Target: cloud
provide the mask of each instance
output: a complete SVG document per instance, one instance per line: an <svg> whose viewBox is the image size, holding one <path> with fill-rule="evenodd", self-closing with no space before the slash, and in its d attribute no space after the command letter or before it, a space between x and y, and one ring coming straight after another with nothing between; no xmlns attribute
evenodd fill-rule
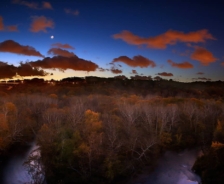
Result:
<svg viewBox="0 0 224 184"><path fill-rule="evenodd" d="M21 45L18 43L12 40L7 40L3 42L0 42L0 52L8 52L18 54L30 56L45 57L37 51L32 47L30 46L25 46Z"/></svg>
<svg viewBox="0 0 224 184"><path fill-rule="evenodd" d="M48 54L51 54L57 56L72 57L76 55L72 52L70 52L66 50L58 48L51 48L48 52Z"/></svg>
<svg viewBox="0 0 224 184"><path fill-rule="evenodd" d="M46 71L40 70L38 69L33 67L28 63L19 63L21 64L17 67L13 65L10 65L4 62L1 62L0 60L0 79L12 78L16 76L16 74L24 77L25 76L45 76L49 73L44 72Z"/></svg>
<svg viewBox="0 0 224 184"><path fill-rule="evenodd" d="M53 9L52 5L48 2L43 1L45 2L42 3L42 7L45 9Z"/></svg>
<svg viewBox="0 0 224 184"><path fill-rule="evenodd" d="M0 31L3 31L4 29L3 19L1 15L0 17Z"/></svg>
<svg viewBox="0 0 224 184"><path fill-rule="evenodd" d="M125 30L120 33L112 35L114 39L120 39L131 45L145 45L149 48L160 49L164 49L169 45L174 45L178 42L191 43L195 43L204 42L208 39L216 39L205 29L201 30L200 30L193 32L185 33L180 31L170 30L164 33L157 36L145 38L135 35L129 31Z"/></svg>
<svg viewBox="0 0 224 184"><path fill-rule="evenodd" d="M54 22L50 19L48 19L44 16L35 16L37 17L33 17L33 22L31 24L30 31L33 32L41 32L39 31L47 32L46 28L52 28L53 30L54 26Z"/></svg>
<svg viewBox="0 0 224 184"><path fill-rule="evenodd" d="M195 67L190 63L185 61L185 62L180 63L176 63L171 60L166 61L173 67L179 68L182 69L189 69Z"/></svg>
<svg viewBox="0 0 224 184"><path fill-rule="evenodd" d="M45 9L53 9L50 3L48 2L43 1L42 4L42 5L41 7L38 3L34 2L30 2L23 0L13 0L12 3L26 6L32 9L40 9L38 10Z"/></svg>
<svg viewBox="0 0 224 184"><path fill-rule="evenodd" d="M204 75L204 73L202 72L199 72L195 74L199 75Z"/></svg>
<svg viewBox="0 0 224 184"><path fill-rule="evenodd" d="M200 47L196 47L195 51L191 54L191 58L192 60L196 60L200 62L202 65L207 66L211 63L216 61L218 59L216 58L215 58L211 52L204 48Z"/></svg>
<svg viewBox="0 0 224 184"><path fill-rule="evenodd" d="M138 74L136 70L132 70L131 74Z"/></svg>
<svg viewBox="0 0 224 184"><path fill-rule="evenodd" d="M164 72L156 74L158 75L168 77L169 76L173 76L173 74L171 73Z"/></svg>
<svg viewBox="0 0 224 184"><path fill-rule="evenodd" d="M197 78L192 78L192 80L199 80L208 81L212 81L210 80L212 79L203 77L199 77Z"/></svg>
<svg viewBox="0 0 224 184"><path fill-rule="evenodd" d="M129 77L134 80L152 80L151 76L142 76L137 75Z"/></svg>
<svg viewBox="0 0 224 184"><path fill-rule="evenodd" d="M10 25L12 26L7 26L6 29L11 32L17 32L18 30L18 26L16 25Z"/></svg>
<svg viewBox="0 0 224 184"><path fill-rule="evenodd" d="M122 70L114 68L113 66L110 70L112 73L117 74L121 74L122 72Z"/></svg>
<svg viewBox="0 0 224 184"><path fill-rule="evenodd" d="M221 62L221 65L224 66L224 62Z"/></svg>
<svg viewBox="0 0 224 184"><path fill-rule="evenodd" d="M73 10L65 8L65 10L64 8L65 13L70 14L77 16L79 15L79 11L77 10Z"/></svg>
<svg viewBox="0 0 224 184"><path fill-rule="evenodd" d="M98 71L102 72L109 71L109 69L105 69L101 67L100 68L99 66Z"/></svg>
<svg viewBox="0 0 224 184"><path fill-rule="evenodd" d="M5 26L3 21L3 17L1 15L0 17L0 31L7 31L14 32L18 31L18 29L17 25L15 25Z"/></svg>
<svg viewBox="0 0 224 184"><path fill-rule="evenodd" d="M149 66L154 67L157 65L154 62L154 61L148 59L140 55L137 56L134 56L133 59L130 58L126 56L121 56L117 58L114 58L112 62L113 63L118 62L122 62L132 67L139 67L144 68L145 66L145 68Z"/></svg>
<svg viewBox="0 0 224 184"><path fill-rule="evenodd" d="M91 71L95 71L98 67L98 65L90 61L80 58L75 55L76 56L71 57L57 56L51 57L53 58L47 57L42 60L39 60L31 62L29 63L34 67L40 67L44 69L58 69L63 71L64 70L70 69L75 70L86 71L90 72Z"/></svg>
<svg viewBox="0 0 224 184"><path fill-rule="evenodd" d="M74 51L74 47L72 47L72 46L68 44L55 43L50 46L55 47L57 47L63 49L73 49Z"/></svg>

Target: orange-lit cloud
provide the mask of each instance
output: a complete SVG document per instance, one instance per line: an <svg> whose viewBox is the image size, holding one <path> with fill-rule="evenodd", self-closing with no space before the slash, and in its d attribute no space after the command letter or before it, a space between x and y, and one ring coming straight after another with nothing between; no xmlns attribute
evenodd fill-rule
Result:
<svg viewBox="0 0 224 184"><path fill-rule="evenodd" d="M40 67L44 69L58 69L63 71L68 69L84 71L96 71L96 70L98 67L98 65L90 61L86 60L83 59L76 56L71 57L55 56L52 58L48 57L43 59L44 60L39 60L31 62L29 63L34 67Z"/></svg>
<svg viewBox="0 0 224 184"><path fill-rule="evenodd" d="M158 75L168 77L169 76L173 76L173 74L171 73L164 72L156 74Z"/></svg>
<svg viewBox="0 0 224 184"><path fill-rule="evenodd" d="M25 46L21 45L18 43L12 40L7 40L3 42L0 42L0 52L8 52L18 54L30 56L32 56L45 57L37 51L32 47L30 46Z"/></svg>
<svg viewBox="0 0 224 184"><path fill-rule="evenodd" d="M182 69L189 69L195 67L190 63L188 62L176 63L171 60L166 61L173 67L179 68Z"/></svg>
<svg viewBox="0 0 224 184"><path fill-rule="evenodd" d="M204 73L202 72L199 72L195 74L199 75L204 75Z"/></svg>
<svg viewBox="0 0 224 184"><path fill-rule="evenodd" d="M55 43L50 46L54 47L57 47L63 49L74 49L74 47L72 47L72 46L68 44Z"/></svg>
<svg viewBox="0 0 224 184"><path fill-rule="evenodd" d="M66 50L58 48L51 48L48 52L48 54L51 54L55 56L59 56L70 57L72 57L76 55L72 52L70 52Z"/></svg>
<svg viewBox="0 0 224 184"><path fill-rule="evenodd" d="M21 64L17 67L13 65L10 65L4 62L1 62L0 60L0 79L12 78L16 76L16 74L24 77L25 76L45 76L48 74L44 71L33 67L28 63L19 63Z"/></svg>
<svg viewBox="0 0 224 184"><path fill-rule="evenodd" d="M33 32L41 32L39 31L47 32L47 30L45 29L50 28L52 28L53 30L54 26L54 22L50 19L48 19L44 16L35 16L37 17L33 17L33 22L31 24L30 31Z"/></svg>
<svg viewBox="0 0 224 184"><path fill-rule="evenodd" d="M79 15L79 11L77 10L73 10L65 8L65 10L64 8L65 13L70 14L77 16Z"/></svg>
<svg viewBox="0 0 224 184"><path fill-rule="evenodd" d="M134 56L133 59L130 58L126 56L121 56L117 58L114 58L112 62L113 63L118 62L122 62L132 67L139 67L144 68L145 66L145 68L149 66L154 67L156 66L155 62L144 57L140 55L136 56Z"/></svg>
<svg viewBox="0 0 224 184"><path fill-rule="evenodd" d="M211 52L204 48L200 47L196 47L195 51L191 54L191 58L192 60L196 60L200 62L202 65L206 66L213 62L214 62L218 59L216 58L215 58Z"/></svg>
<svg viewBox="0 0 224 184"><path fill-rule="evenodd" d="M224 66L224 62L221 62L221 65Z"/></svg>
<svg viewBox="0 0 224 184"><path fill-rule="evenodd" d="M178 42L193 43L205 42L208 39L216 39L205 29L201 30L200 30L193 32L185 33L180 31L170 30L169 30L166 32L157 36L145 38L135 35L129 31L125 30L120 33L116 34L113 35L113 38L117 39L121 39L129 44L134 45L145 45L149 48L162 49L164 49L168 46L166 45L174 45Z"/></svg>
<svg viewBox="0 0 224 184"><path fill-rule="evenodd" d="M18 31L18 29L17 25L15 25L5 26L3 21L3 17L0 16L0 31L7 31L14 32Z"/></svg>
<svg viewBox="0 0 224 184"><path fill-rule="evenodd" d="M30 2L23 0L13 0L12 3L17 4L23 5L28 7L32 9L53 9L51 4L48 2L43 1L42 4L42 5L41 7L38 3L34 2Z"/></svg>
<svg viewBox="0 0 224 184"><path fill-rule="evenodd" d="M122 70L112 67L110 70L112 73L117 74L121 74L122 72Z"/></svg>

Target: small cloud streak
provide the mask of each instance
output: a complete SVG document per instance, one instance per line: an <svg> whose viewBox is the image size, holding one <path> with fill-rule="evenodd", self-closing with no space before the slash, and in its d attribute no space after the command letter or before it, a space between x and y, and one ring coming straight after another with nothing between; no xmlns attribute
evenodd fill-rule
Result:
<svg viewBox="0 0 224 184"><path fill-rule="evenodd" d="M18 26L16 25L5 26L3 21L3 17L1 15L0 18L0 31L4 31L17 32L18 30Z"/></svg>
<svg viewBox="0 0 224 184"><path fill-rule="evenodd" d="M166 61L173 67L179 68L182 69L189 69L195 67L190 63L188 62L176 63L171 60Z"/></svg>
<svg viewBox="0 0 224 184"><path fill-rule="evenodd" d="M172 73L162 72L163 73L158 73L157 75L166 77L173 76L173 74Z"/></svg>
<svg viewBox="0 0 224 184"><path fill-rule="evenodd" d="M33 17L33 22L31 23L30 30L32 32L41 32L39 31L47 32L47 30L45 29L49 28L53 29L54 27L54 22L50 19L48 19L44 16L35 16L37 17Z"/></svg>
<svg viewBox="0 0 224 184"><path fill-rule="evenodd" d="M200 80L207 81L211 81L211 79L209 78L203 77L199 77L197 78L192 78L192 80Z"/></svg>
<svg viewBox="0 0 224 184"><path fill-rule="evenodd" d="M45 2L42 3L42 7L45 9L53 9L52 5L48 2L43 1Z"/></svg>
<svg viewBox="0 0 224 184"><path fill-rule="evenodd" d="M18 30L18 26L16 25L10 25L12 26L7 26L6 29L11 32L17 32Z"/></svg>
<svg viewBox="0 0 224 184"><path fill-rule="evenodd" d="M164 49L169 45L174 45L178 43L176 42L193 43L197 43L204 42L209 39L210 39L214 40L215 38L214 38L206 29L200 30L193 32L185 33L180 31L170 30L164 33L157 36L145 38L135 35L129 31L125 30L120 33L112 35L114 39L120 39L131 45L145 45L149 48L160 49Z"/></svg>
<svg viewBox="0 0 224 184"><path fill-rule="evenodd" d="M45 57L37 51L32 47L30 46L25 46L21 45L18 43L12 40L7 40L3 42L0 42L0 52L8 52L18 54L30 56Z"/></svg>
<svg viewBox="0 0 224 184"><path fill-rule="evenodd" d="M136 70L132 70L132 73L130 74L136 74L137 75L138 74Z"/></svg>
<svg viewBox="0 0 224 184"><path fill-rule="evenodd" d="M53 9L51 4L48 2L43 1L42 4L42 6L39 6L39 4L35 2L30 2L23 0L13 0L12 3L15 4L23 5L28 7L32 9L40 9L38 10L45 9Z"/></svg>
<svg viewBox="0 0 224 184"><path fill-rule="evenodd" d="M154 67L156 66L155 62L144 57L140 55L136 56L134 56L133 59L130 58L126 56L121 56L117 58L114 58L112 62L113 63L118 62L122 62L128 65L129 66L134 67L138 67L145 68L149 66Z"/></svg>
<svg viewBox="0 0 224 184"><path fill-rule="evenodd" d="M2 62L0 60L0 79L7 79L15 77L17 75L25 77L32 76L45 76L49 74L46 72L37 68L32 67L29 63L20 63L20 64L17 68L16 66L7 64L8 63Z"/></svg>
<svg viewBox="0 0 224 184"><path fill-rule="evenodd" d="M224 62L221 62L221 65L224 66Z"/></svg>
<svg viewBox="0 0 224 184"><path fill-rule="evenodd" d="M77 16L79 15L79 11L77 10L73 10L65 8L64 10L66 14L71 14Z"/></svg>
<svg viewBox="0 0 224 184"><path fill-rule="evenodd" d="M211 63L215 62L218 59L216 58L215 58L211 52L206 49L201 47L197 47L193 53L191 54L191 58L192 60L196 60L200 62L202 65L207 66Z"/></svg>
<svg viewBox="0 0 224 184"><path fill-rule="evenodd" d="M72 52L70 52L66 50L58 48L51 48L48 52L48 54L51 54L55 56L59 56L70 57L72 57L76 55Z"/></svg>
<svg viewBox="0 0 224 184"><path fill-rule="evenodd" d="M204 75L204 73L202 72L199 72L195 74L199 75Z"/></svg>
<svg viewBox="0 0 224 184"><path fill-rule="evenodd" d="M96 71L96 70L98 67L98 65L90 61L80 58L75 55L76 56L71 57L57 56L51 57L53 58L47 57L42 60L39 60L31 62L29 63L34 67L40 67L44 69L58 69L63 71L68 69L84 71L90 72L91 71Z"/></svg>
<svg viewBox="0 0 224 184"><path fill-rule="evenodd" d="M0 31L3 31L4 29L3 19L1 15L0 17Z"/></svg>
<svg viewBox="0 0 224 184"><path fill-rule="evenodd" d="M63 49L70 49L74 50L74 46L73 48L72 46L68 44L55 43L50 46L55 47L57 47Z"/></svg>

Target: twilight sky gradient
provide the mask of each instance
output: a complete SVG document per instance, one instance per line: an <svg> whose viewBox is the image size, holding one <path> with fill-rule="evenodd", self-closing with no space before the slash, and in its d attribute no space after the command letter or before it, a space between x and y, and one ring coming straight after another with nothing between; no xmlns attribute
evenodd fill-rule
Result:
<svg viewBox="0 0 224 184"><path fill-rule="evenodd" d="M141 75L154 77L159 76L166 79L172 79L185 82L189 82L197 80L224 80L224 13L221 1L201 2L190 1L185 2L175 1L167 1L129 0L62 0L48 0L44 1L30 0L6 0L0 2L0 79L11 78L17 74L25 78L44 76L44 79L54 79L59 80L66 77L77 76L81 77L86 76L112 77L118 75L124 75L128 77L136 75Z"/></svg>

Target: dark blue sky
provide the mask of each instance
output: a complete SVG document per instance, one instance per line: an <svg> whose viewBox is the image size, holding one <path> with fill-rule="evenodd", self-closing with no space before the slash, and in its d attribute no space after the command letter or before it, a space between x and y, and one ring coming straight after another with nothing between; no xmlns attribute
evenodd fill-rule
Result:
<svg viewBox="0 0 224 184"><path fill-rule="evenodd" d="M126 75L127 77L135 75L141 75L154 77L159 76L163 78L182 81L203 80L224 80L224 10L224 6L219 1L213 1L201 3L193 1L179 2L181 1L157 1L135 0L112 1L88 0L66 0L62 1L56 0L37 1L27 0L0 1L0 72L3 65L7 68L24 77L31 75L19 71L20 62L26 62L33 67L37 67L53 74L44 78L49 79L59 79L71 76L84 76L89 75L107 77L118 75ZM4 78L3 73L0 77ZM50 36L54 36L53 40Z"/></svg>

